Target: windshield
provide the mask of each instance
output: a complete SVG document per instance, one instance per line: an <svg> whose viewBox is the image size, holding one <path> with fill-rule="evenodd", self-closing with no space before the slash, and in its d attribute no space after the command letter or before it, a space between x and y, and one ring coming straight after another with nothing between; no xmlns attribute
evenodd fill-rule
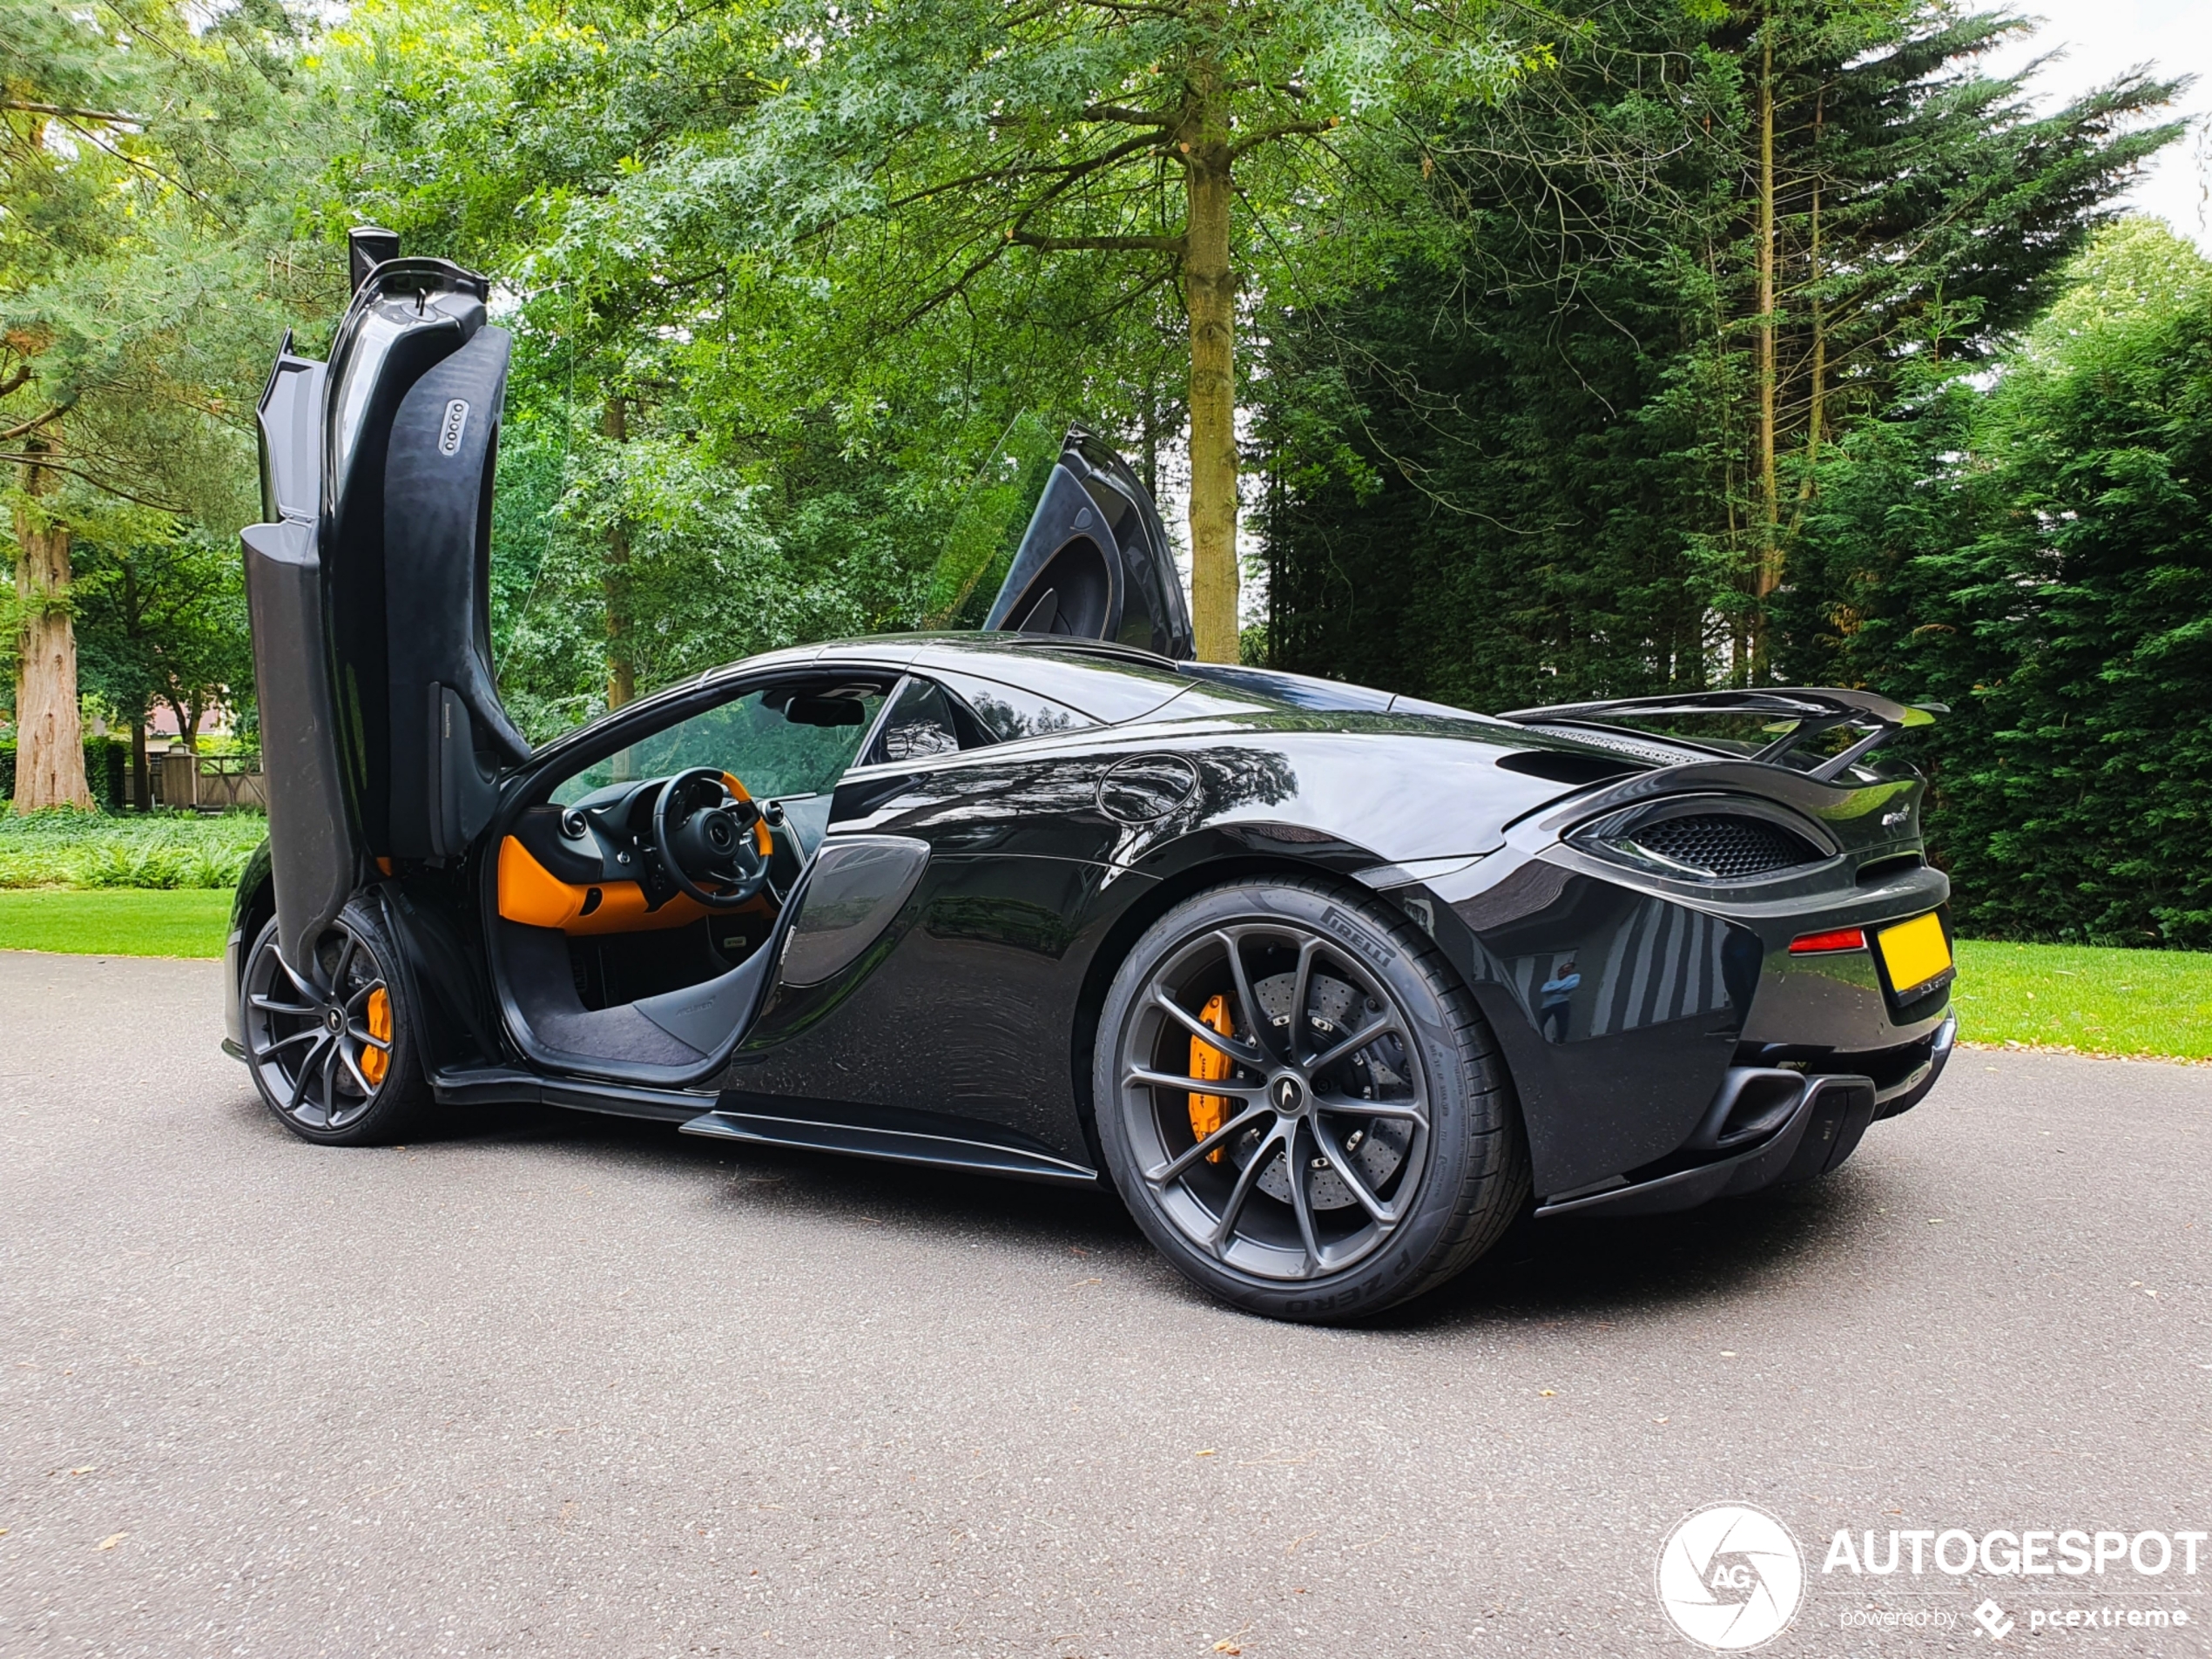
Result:
<svg viewBox="0 0 2212 1659"><path fill-rule="evenodd" d="M550 799L566 806L610 785L666 776L694 767L709 767L737 777L752 797L763 800L825 792L833 788L851 763L882 701L879 687L853 686L795 693L786 686L755 691L684 719L567 777L552 791Z"/></svg>

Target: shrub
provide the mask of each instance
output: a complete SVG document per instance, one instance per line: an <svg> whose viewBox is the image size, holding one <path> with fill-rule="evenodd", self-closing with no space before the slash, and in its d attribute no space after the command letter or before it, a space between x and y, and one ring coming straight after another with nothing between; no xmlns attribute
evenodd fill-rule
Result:
<svg viewBox="0 0 2212 1659"><path fill-rule="evenodd" d="M165 813L124 817L98 813L57 811L21 816L0 812L0 887L62 887L92 888L226 888L235 885L251 854L266 833L266 819L255 813L209 817Z"/></svg>

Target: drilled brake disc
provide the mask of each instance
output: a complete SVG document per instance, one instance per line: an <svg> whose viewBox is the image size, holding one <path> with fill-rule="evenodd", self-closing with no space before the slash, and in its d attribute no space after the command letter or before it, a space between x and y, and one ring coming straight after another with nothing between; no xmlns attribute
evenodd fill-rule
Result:
<svg viewBox="0 0 2212 1659"><path fill-rule="evenodd" d="M1373 1191L1380 1189L1402 1163L1413 1127L1404 1119L1359 1119L1349 1114L1331 1113L1329 1125ZM1379 1009L1351 985L1322 973L1314 974L1308 991L1306 1044L1312 1049L1325 1048L1372 1018ZM1356 1098L1369 1091L1386 1094L1406 1082L1404 1052L1394 1037L1386 1036L1351 1057L1334 1081L1339 1092ZM1339 1175L1318 1154L1309 1153L1312 1165L1308 1190L1315 1210L1333 1211L1358 1202ZM1285 972L1257 981L1252 989L1265 1015L1278 1028L1290 1025L1296 975ZM1257 1183L1263 1192L1285 1204L1291 1200L1282 1159L1272 1157ZM1240 1169L1249 1163L1260 1141L1257 1130L1234 1144L1231 1153Z"/></svg>

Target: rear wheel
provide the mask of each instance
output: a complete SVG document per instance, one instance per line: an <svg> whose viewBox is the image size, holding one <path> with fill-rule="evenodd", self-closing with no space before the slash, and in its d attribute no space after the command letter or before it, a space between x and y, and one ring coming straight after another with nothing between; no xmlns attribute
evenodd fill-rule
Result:
<svg viewBox="0 0 2212 1659"><path fill-rule="evenodd" d="M264 927L248 956L240 992L248 1065L263 1101L286 1127L307 1140L333 1145L374 1144L395 1139L413 1127L428 1098L395 970L396 952L373 906L356 897L316 943L309 961L296 970L280 958L274 920Z"/></svg>
<svg viewBox="0 0 2212 1659"><path fill-rule="evenodd" d="M1488 1028L1430 940L1378 904L1319 881L1251 879L1209 890L1174 907L1146 933L1120 968L1103 1009L1093 1079L1100 1136L1112 1176L1142 1227L1188 1277L1229 1301L1271 1317L1326 1323L1374 1312L1439 1285L1473 1264L1508 1227L1528 1193L1527 1163L1502 1065Z"/></svg>

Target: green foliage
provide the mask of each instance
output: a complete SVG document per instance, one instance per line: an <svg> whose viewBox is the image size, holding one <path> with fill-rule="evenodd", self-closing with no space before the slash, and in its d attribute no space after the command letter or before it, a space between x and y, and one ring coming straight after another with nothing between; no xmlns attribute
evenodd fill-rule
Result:
<svg viewBox="0 0 2212 1659"><path fill-rule="evenodd" d="M253 515L251 415L273 344L288 321L325 309L343 290L334 248L305 232L306 183L319 158L320 108L304 77L296 24L280 7L259 3L202 13L171 0L144 0L65 10L45 0L0 0L0 37L9 41L9 109L0 115L0 429L12 433L0 461L21 460L26 437L60 444L51 463L73 483L66 517L119 498L182 515L225 537Z"/></svg>
<svg viewBox="0 0 2212 1659"><path fill-rule="evenodd" d="M1838 604L1802 559L1782 595L1759 602L1751 580L1761 545L1757 378L1759 11L1699 19L1669 0L1612 0L1560 71L1502 109L1471 108L1420 142L1461 232L1453 246L1407 251L1372 292L1277 314L1261 403L1271 479L1267 509L1271 647L1277 663L1488 707L1707 684L1753 671L1752 632L1773 620L1792 672L1804 671L1803 632ZM2175 133L2143 120L2171 89L2134 77L2046 118L2027 111L2020 82L1978 75L1974 58L2019 25L1923 3L1854 5L1809 0L1771 9L1777 55L1777 422L1784 544L1818 504L1812 484L1823 447L1889 411L1925 362L1981 362L2032 317L2128 166Z"/></svg>
<svg viewBox="0 0 2212 1659"><path fill-rule="evenodd" d="M24 815L0 814L0 887L159 888L227 888L234 887L249 857L267 833L267 819L256 813L204 817L185 813L118 816L60 810Z"/></svg>
<svg viewBox="0 0 2212 1659"><path fill-rule="evenodd" d="M1836 631L1819 643L1846 673L1954 707L1934 737L1937 846L1958 882L1962 926L1985 934L2200 948L2212 941L2212 833L2202 805L2212 793L2212 266L2158 225L2130 220L2105 233L2072 268L2070 286L1986 393L1955 381L1931 391L1908 418L1857 436L1824 475L1822 516L1809 536L1831 587L1851 591Z"/></svg>
<svg viewBox="0 0 2212 1659"><path fill-rule="evenodd" d="M79 657L80 688L126 725L144 720L158 701L171 707L180 731L196 731L200 716L220 702L242 717L252 706L253 673L241 564L233 547L161 516L151 523L82 527L75 541L73 598Z"/></svg>
<svg viewBox="0 0 2212 1659"><path fill-rule="evenodd" d="M347 199L401 232L408 247L445 253L502 279L517 302L499 319L516 338L495 517L495 633L503 692L524 729L541 736L604 709L618 669L641 690L746 652L813 638L914 625L951 516L993 442L1026 408L1046 427L1123 413L1125 397L1094 398L1101 370L1126 371L1138 332L1125 318L1085 332L1099 289L1085 280L1044 285L1019 327L951 311L901 337L897 351L852 351L851 263L787 270L763 255L755 111L786 69L785 43L739 9L677 13L624 6L556 7L524 3L467 11L421 3L363 7L334 46L333 75L348 83L359 138L337 173ZM751 179L738 215L732 174Z"/></svg>
<svg viewBox="0 0 2212 1659"><path fill-rule="evenodd" d="M88 786L96 803L105 809L118 810L124 806L125 767L129 755L129 745L126 739L108 736L86 738L84 744L84 761ZM11 799L16 779L17 749L13 738L0 741L0 800ZM0 806L0 814L8 809Z"/></svg>
<svg viewBox="0 0 2212 1659"><path fill-rule="evenodd" d="M935 307L958 300L1013 320L1032 310L1032 288L1054 254L1087 255L1108 305L1128 308L1178 280L1188 167L1235 168L1238 264L1266 287L1318 290L1354 277L1383 234L1405 233L1403 209L1418 199L1418 166L1398 140L1467 100L1494 101L1551 61L1551 45L1508 33L1508 13L1480 0L1412 9L1367 0L1230 5L1181 0L1137 6L1085 0L1046 8L999 0L896 0L826 23L819 7L803 2L770 15L792 50L774 71L782 81L726 153L684 157L626 193L678 223L706 213L742 226L786 280L803 273L837 283L841 354L866 357Z"/></svg>

